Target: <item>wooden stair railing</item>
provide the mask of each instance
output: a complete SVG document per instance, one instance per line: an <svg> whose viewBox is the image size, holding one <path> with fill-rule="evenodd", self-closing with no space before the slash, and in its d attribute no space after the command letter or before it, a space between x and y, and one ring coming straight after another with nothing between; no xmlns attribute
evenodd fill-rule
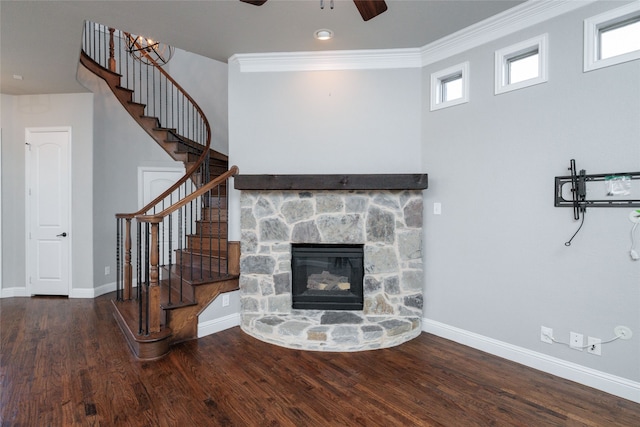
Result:
<svg viewBox="0 0 640 427"><path fill-rule="evenodd" d="M187 295L187 291L196 292L193 288L206 283L220 282L237 277L239 273L239 245L226 242L226 231L217 226L227 219L226 200L220 189L227 184L228 179L238 173L238 166L232 166L229 171L213 180L160 212L144 215L118 214L118 230L122 230L124 220L124 229L130 229L132 220L136 220L138 227L138 258L148 260L144 263L146 271L138 268L137 287L137 297L139 312L138 334L147 336L160 333L163 326L170 324L169 319L163 319L162 314L173 307L194 305L193 295ZM175 242L178 246L173 248L172 219L179 217L190 226L204 231L188 235L200 241L199 253L194 252L194 248L186 248L190 241L181 236ZM131 256L125 243L123 271L127 274L132 271ZM165 245L161 245L162 229L166 230ZM127 291L125 286L124 295L132 294L131 288ZM180 336L180 340L194 337ZM185 289L185 284L191 285L190 289ZM161 254L163 246L165 254ZM210 233L213 229L217 234Z"/></svg>
<svg viewBox="0 0 640 427"><path fill-rule="evenodd" d="M238 289L239 261L239 243L227 241L227 181L239 170L235 166L228 170L228 157L211 149L211 133L209 123L200 107L168 73L148 55L143 62L129 54L127 45L135 40L130 34L91 22L86 21L80 63L105 81L119 101L141 127L175 160L184 162L186 171L183 177L144 207L136 212L117 214L117 245L116 256L117 276L116 317L132 349L139 358L152 359L166 354L169 344L197 336L197 314L220 293Z"/></svg>

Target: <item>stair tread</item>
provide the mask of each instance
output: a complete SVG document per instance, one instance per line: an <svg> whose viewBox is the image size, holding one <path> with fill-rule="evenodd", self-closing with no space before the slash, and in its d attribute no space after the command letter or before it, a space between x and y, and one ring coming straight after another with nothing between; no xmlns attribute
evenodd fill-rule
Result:
<svg viewBox="0 0 640 427"><path fill-rule="evenodd" d="M127 88L123 86L118 85L115 87L119 90L128 91L126 92L134 93L135 91L131 89ZM121 74L120 77L122 77Z"/></svg>
<svg viewBox="0 0 640 427"><path fill-rule="evenodd" d="M126 325L129 330L131 335L135 341L142 342L152 342L165 339L172 334L171 329L162 325L161 331L156 333L151 333L147 335L139 334L139 324L138 301L134 300L116 301L112 301L117 313L121 319Z"/></svg>

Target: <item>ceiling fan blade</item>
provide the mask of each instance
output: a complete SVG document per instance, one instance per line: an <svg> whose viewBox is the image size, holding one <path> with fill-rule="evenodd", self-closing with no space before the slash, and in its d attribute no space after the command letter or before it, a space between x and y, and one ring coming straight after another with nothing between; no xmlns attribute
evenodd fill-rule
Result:
<svg viewBox="0 0 640 427"><path fill-rule="evenodd" d="M362 17L365 22L379 15L387 10L387 6L384 0L353 0Z"/></svg>
<svg viewBox="0 0 640 427"><path fill-rule="evenodd" d="M264 4L268 0L239 0L242 2L248 3L256 6L260 6Z"/></svg>

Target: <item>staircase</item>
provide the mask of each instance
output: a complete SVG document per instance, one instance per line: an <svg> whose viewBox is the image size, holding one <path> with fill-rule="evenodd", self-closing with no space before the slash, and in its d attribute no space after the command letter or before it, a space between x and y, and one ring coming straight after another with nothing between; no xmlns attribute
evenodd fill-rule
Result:
<svg viewBox="0 0 640 427"><path fill-rule="evenodd" d="M229 242L227 235L227 180L239 172L236 166L228 168L228 157L210 148L211 134L209 124L201 109L173 78L148 54L149 50L137 49L137 58L128 52L136 42L135 36L91 22L86 22L80 59L82 65L105 81L119 101L132 117L174 160L183 162L187 170L184 176L145 207L135 212L116 214L117 224L116 264L117 268L117 295L113 303L115 317L131 349L138 358L147 360L156 359L168 353L172 344L196 338L198 316L220 293L238 290L239 260L239 242Z"/></svg>

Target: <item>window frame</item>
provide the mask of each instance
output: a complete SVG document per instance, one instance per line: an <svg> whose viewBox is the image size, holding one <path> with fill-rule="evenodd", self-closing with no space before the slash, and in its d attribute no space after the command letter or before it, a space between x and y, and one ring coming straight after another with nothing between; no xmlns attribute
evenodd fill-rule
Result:
<svg viewBox="0 0 640 427"><path fill-rule="evenodd" d="M603 30L610 29L627 21L631 23L640 18L640 2L636 1L629 4L591 17L584 20L584 60L583 71L587 72L614 65L638 59L640 59L640 49L635 50L627 53L614 56L604 59L600 59L600 36Z"/></svg>
<svg viewBox="0 0 640 427"><path fill-rule="evenodd" d="M431 103L430 110L434 111L469 102L469 73L470 66L468 60L466 62L456 65L447 68L431 74ZM452 81L451 79L459 74L462 85L462 96L458 98L448 101L442 100L445 93L445 84Z"/></svg>
<svg viewBox="0 0 640 427"><path fill-rule="evenodd" d="M495 86L494 93L496 95L544 83L548 81L548 33L538 36L495 51ZM522 59L534 55L537 51L538 59L538 75L539 76L514 83L509 83L510 73L510 65L513 60Z"/></svg>

